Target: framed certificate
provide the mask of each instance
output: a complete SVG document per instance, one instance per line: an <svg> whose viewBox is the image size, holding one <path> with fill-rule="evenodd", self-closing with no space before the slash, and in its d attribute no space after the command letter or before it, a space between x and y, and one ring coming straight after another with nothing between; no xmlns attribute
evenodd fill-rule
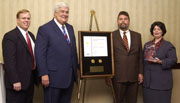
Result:
<svg viewBox="0 0 180 103"><path fill-rule="evenodd" d="M80 31L78 32L79 40L79 51L80 69L80 74L81 78L94 77L110 77L114 76L114 63L112 37L112 33L110 32L100 32L84 31Z"/></svg>

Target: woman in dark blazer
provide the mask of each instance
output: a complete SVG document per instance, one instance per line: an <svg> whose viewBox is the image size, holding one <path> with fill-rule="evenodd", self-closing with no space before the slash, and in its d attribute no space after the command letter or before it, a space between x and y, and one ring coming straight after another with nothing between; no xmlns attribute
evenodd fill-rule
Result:
<svg viewBox="0 0 180 103"><path fill-rule="evenodd" d="M152 24L150 30L151 33L154 38L154 39L144 44L144 73L143 92L143 97L144 103L171 103L171 97L173 84L172 71L172 67L176 64L177 60L176 51L175 47L170 42L165 40L163 37L164 36L166 32L166 28L164 24L164 23L157 21Z"/></svg>

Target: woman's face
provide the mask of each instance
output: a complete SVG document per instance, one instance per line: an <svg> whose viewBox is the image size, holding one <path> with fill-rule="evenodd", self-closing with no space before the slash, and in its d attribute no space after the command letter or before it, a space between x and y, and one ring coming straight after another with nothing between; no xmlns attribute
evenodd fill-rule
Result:
<svg viewBox="0 0 180 103"><path fill-rule="evenodd" d="M162 37L162 35L163 33L160 27L156 25L153 30L153 35L155 39L163 38Z"/></svg>

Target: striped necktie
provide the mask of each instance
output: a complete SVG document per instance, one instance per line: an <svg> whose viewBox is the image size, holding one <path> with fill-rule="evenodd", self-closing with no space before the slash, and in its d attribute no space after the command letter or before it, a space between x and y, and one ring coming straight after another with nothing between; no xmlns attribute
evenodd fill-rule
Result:
<svg viewBox="0 0 180 103"><path fill-rule="evenodd" d="M64 24L62 27L64 36L68 43L70 43L70 40L67 35Z"/></svg>
<svg viewBox="0 0 180 103"><path fill-rule="evenodd" d="M127 50L128 53L129 51L128 40L127 39L126 32L123 32L123 41L125 46Z"/></svg>

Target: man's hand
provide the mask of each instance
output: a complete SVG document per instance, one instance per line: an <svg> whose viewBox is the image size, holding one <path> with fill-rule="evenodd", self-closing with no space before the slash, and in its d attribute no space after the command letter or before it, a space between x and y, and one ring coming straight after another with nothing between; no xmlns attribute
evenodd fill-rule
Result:
<svg viewBox="0 0 180 103"><path fill-rule="evenodd" d="M18 83L13 83L13 89L16 91L20 91L21 89L21 82L16 82Z"/></svg>
<svg viewBox="0 0 180 103"><path fill-rule="evenodd" d="M49 85L49 76L47 75L43 75L45 76L41 76L42 84L44 87L48 87Z"/></svg>
<svg viewBox="0 0 180 103"><path fill-rule="evenodd" d="M138 77L139 84L141 84L143 81L143 74L139 74Z"/></svg>

